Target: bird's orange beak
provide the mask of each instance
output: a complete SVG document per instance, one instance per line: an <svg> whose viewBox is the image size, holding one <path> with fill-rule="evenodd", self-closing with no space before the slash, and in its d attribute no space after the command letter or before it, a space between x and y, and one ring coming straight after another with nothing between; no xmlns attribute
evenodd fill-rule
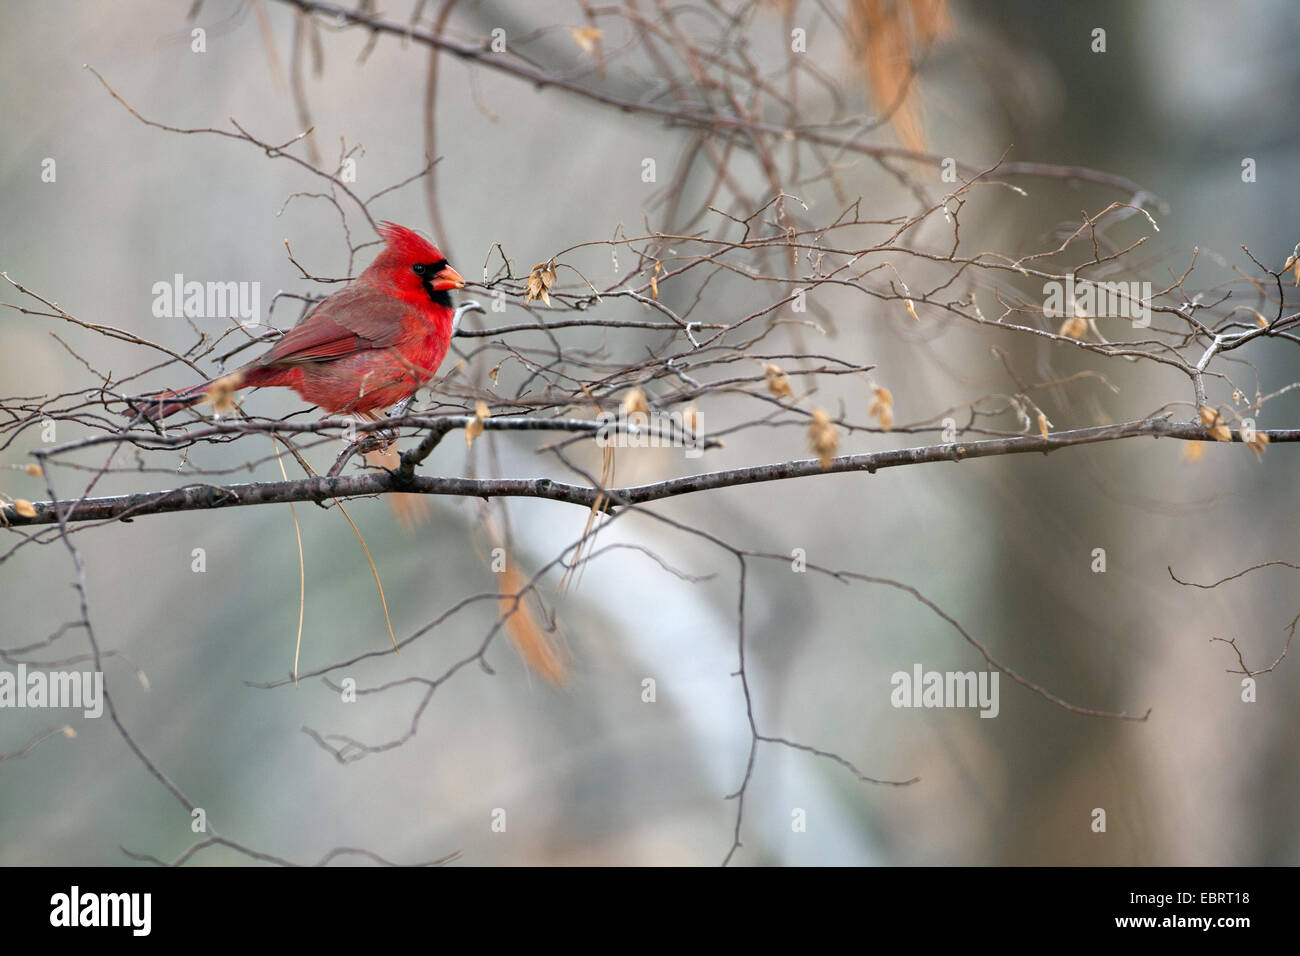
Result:
<svg viewBox="0 0 1300 956"><path fill-rule="evenodd" d="M433 282L433 289L441 291L464 288L465 284L465 280L453 269L449 265L440 271Z"/></svg>

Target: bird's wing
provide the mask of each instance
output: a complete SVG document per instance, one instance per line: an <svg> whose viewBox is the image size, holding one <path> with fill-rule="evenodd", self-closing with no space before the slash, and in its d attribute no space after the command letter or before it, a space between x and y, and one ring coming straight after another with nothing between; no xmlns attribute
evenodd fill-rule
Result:
<svg viewBox="0 0 1300 956"><path fill-rule="evenodd" d="M290 365L333 360L368 350L396 346L403 331L403 318L408 315L409 307L388 293L358 284L354 284L326 298L278 341L256 364L263 365Z"/></svg>

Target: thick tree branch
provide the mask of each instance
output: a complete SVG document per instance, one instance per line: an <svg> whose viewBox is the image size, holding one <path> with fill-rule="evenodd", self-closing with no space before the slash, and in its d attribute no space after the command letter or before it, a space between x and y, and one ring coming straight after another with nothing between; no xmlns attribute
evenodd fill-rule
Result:
<svg viewBox="0 0 1300 956"><path fill-rule="evenodd" d="M407 476L402 468L392 472L376 472L340 477L310 477L284 481L219 485L204 483L164 491L70 501L33 502L34 515L22 517L11 506L0 513L10 526L57 524L61 513L65 521L123 520L151 514L306 501L316 502L397 492L474 497L527 497L548 499L591 508L600 493L594 488L556 481L547 477L522 479ZM869 471L892 467L1035 452L1048 453L1061 448L1146 436L1195 441L1213 441L1201 425L1156 418L1061 432L1045 437L1031 435L944 444L836 457L824 468L817 459L804 459L703 473L649 484L605 490L616 505L637 505L693 493L740 485L845 472ZM1300 429L1257 430L1272 443L1300 442ZM440 437L453 427L463 427L469 417L455 416L433 433ZM488 419L485 425L501 428L508 421ZM1240 431L1232 433L1233 442L1242 442ZM43 463L49 452L37 452Z"/></svg>

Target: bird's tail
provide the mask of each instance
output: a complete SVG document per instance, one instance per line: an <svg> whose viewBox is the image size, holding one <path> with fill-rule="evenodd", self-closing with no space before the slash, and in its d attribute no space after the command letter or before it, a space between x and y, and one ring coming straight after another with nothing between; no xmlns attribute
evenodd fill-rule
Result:
<svg viewBox="0 0 1300 956"><path fill-rule="evenodd" d="M212 402L218 411L225 411L233 407L232 395L245 384L244 371L240 370L181 390L128 399L129 413L132 424L159 421L193 405L206 401Z"/></svg>

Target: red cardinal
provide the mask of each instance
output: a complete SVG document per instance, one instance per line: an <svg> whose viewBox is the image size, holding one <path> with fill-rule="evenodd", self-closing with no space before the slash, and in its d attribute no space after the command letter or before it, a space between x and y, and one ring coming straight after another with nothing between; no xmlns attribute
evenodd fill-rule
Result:
<svg viewBox="0 0 1300 956"><path fill-rule="evenodd" d="M385 221L377 229L386 241L383 251L353 283L324 299L260 358L219 378L182 390L135 400L140 420L155 421L207 399L222 405L235 390L250 387L282 386L292 388L304 399L328 412L368 416L408 398L433 377L449 349L454 312L449 291L464 287L464 281L435 246L407 228Z"/></svg>

